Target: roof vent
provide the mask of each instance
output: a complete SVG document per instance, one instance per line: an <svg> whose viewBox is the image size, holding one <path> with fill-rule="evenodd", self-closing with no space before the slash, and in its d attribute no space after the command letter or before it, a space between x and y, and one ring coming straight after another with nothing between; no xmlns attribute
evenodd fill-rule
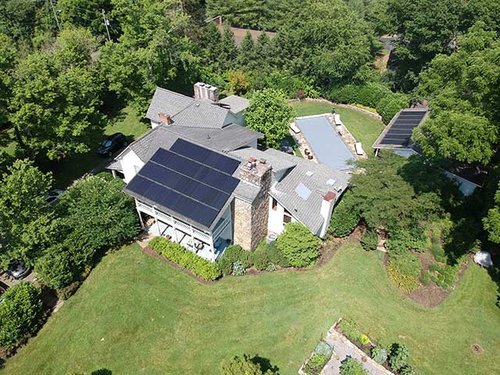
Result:
<svg viewBox="0 0 500 375"><path fill-rule="evenodd" d="M330 179L326 181L327 185L333 186L334 185L336 181L334 179Z"/></svg>
<svg viewBox="0 0 500 375"><path fill-rule="evenodd" d="M262 159L259 159L259 162L262 164L266 164L267 162L268 161L264 158L260 158Z"/></svg>
<svg viewBox="0 0 500 375"><path fill-rule="evenodd" d="M309 177L313 176L314 172L310 171L308 171L307 170L306 175Z"/></svg>

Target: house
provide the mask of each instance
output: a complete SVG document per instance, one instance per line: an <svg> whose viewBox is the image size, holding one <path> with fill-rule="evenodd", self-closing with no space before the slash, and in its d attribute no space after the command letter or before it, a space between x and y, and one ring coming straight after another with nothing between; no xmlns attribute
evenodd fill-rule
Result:
<svg viewBox="0 0 500 375"><path fill-rule="evenodd" d="M418 145L413 142L411 138L414 129L421 125L425 121L429 115L429 108L408 108L400 111L395 115L377 139L373 145L376 156L381 149L390 150L399 155L405 157L409 157L413 155L419 155ZM442 171L445 175L456 183L463 195L468 196L472 194L476 188L481 187L485 178L485 171L478 166L466 165L458 165L451 169Z"/></svg>
<svg viewBox="0 0 500 375"><path fill-rule="evenodd" d="M208 128L220 129L230 124L245 125L243 112L248 107L249 103L248 99L233 95L219 101L219 92L218 88L204 83L199 82L194 85L194 98L162 88L157 86L145 118L149 119L153 128L157 127L161 124L187 127Z"/></svg>
<svg viewBox="0 0 500 375"><path fill-rule="evenodd" d="M129 145L108 167L126 181L125 192L135 199L136 207L142 226L152 234L161 235L181 244L206 259L215 261L229 244L238 244L249 250L255 249L260 241L270 235L275 236L282 232L286 223L296 221L303 224L319 237L325 237L334 206L348 185L349 175L326 166L272 149L262 151L257 149L257 140L263 135L240 125L232 123L219 128L199 124L204 119L195 119L191 126L174 122L170 124L160 123L139 139ZM185 116L195 118L198 113L195 107L185 110L194 112ZM172 108L177 104L164 103Z"/></svg>

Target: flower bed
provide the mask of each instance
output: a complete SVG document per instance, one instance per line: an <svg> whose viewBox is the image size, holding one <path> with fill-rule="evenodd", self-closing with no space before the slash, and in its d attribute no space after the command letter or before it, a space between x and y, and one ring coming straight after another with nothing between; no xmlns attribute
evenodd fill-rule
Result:
<svg viewBox="0 0 500 375"><path fill-rule="evenodd" d="M319 375L332 356L333 352L333 348L327 343L321 340L316 346L313 352L304 364L299 371L299 374L306 375Z"/></svg>

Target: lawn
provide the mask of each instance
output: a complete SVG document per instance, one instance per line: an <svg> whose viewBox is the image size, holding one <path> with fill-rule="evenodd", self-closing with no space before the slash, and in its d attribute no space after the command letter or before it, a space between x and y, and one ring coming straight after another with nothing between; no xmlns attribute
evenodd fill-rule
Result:
<svg viewBox="0 0 500 375"><path fill-rule="evenodd" d="M389 282L384 271L381 252L365 252L356 244L346 244L325 266L304 272L277 272L254 276L231 277L211 285L201 284L185 274L143 254L135 244L105 257L80 289L49 321L35 338L14 357L6 362L4 374L52 374L85 373L104 368L115 374L218 374L221 361L237 354L248 353L268 358L284 375L296 373L302 361L338 316L353 318L369 336L386 344L397 340L408 344L412 353L413 362L421 374L499 374L499 348L500 316L496 301L496 286L485 271L472 264L457 288L443 304L432 310L425 309L402 296ZM472 354L471 347L476 342L485 350L482 354Z"/></svg>
<svg viewBox="0 0 500 375"><path fill-rule="evenodd" d="M380 121L369 115L352 109L346 108L336 107L334 105L322 102L293 102L292 105L299 116L306 116L327 113L331 112L332 108L335 107L336 112L340 114L341 120L357 141L361 142L365 151L370 155L371 147L384 128L384 124Z"/></svg>

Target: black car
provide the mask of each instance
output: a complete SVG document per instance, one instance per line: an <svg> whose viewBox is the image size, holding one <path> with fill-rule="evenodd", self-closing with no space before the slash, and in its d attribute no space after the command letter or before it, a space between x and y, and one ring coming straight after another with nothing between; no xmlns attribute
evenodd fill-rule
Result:
<svg viewBox="0 0 500 375"><path fill-rule="evenodd" d="M97 154L104 156L111 156L115 152L127 146L127 139L123 133L115 133L104 140L100 146L96 149Z"/></svg>
<svg viewBox="0 0 500 375"><path fill-rule="evenodd" d="M15 260L10 263L9 267L8 272L13 278L18 279L16 280L22 279L27 276L30 272L30 268L25 265L23 261L19 260Z"/></svg>

